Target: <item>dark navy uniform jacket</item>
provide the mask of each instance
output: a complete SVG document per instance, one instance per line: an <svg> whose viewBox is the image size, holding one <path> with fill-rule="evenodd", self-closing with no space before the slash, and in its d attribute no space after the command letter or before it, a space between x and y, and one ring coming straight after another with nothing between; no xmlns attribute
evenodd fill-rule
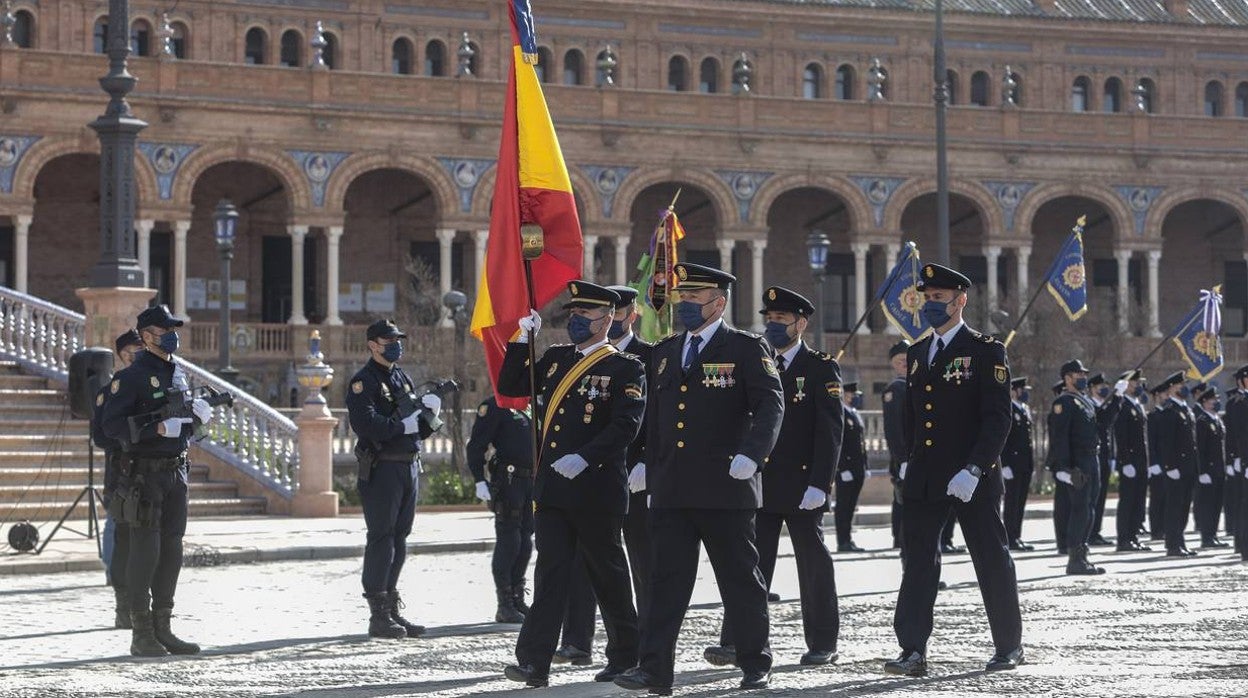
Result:
<svg viewBox="0 0 1248 698"><path fill-rule="evenodd" d="M1137 471L1137 477L1145 476L1141 471L1147 469L1151 464L1149 454L1147 431L1148 417L1143 406L1136 401L1124 400L1114 427L1118 469L1120 472L1123 465L1132 465Z"/></svg>
<svg viewBox="0 0 1248 698"><path fill-rule="evenodd" d="M1052 470L1080 470L1086 472L1098 471L1099 437L1097 419L1097 408L1093 401L1083 394L1066 391L1056 398L1052 406L1049 418L1049 462Z"/></svg>
<svg viewBox="0 0 1248 698"><path fill-rule="evenodd" d="M842 446L837 472L850 471L859 479L865 476L867 457L865 439L865 425L858 411L852 407L844 407Z"/></svg>
<svg viewBox="0 0 1248 698"><path fill-rule="evenodd" d="M638 434L629 447L626 463L626 467L630 469L638 462L645 462L646 425L644 415ZM622 349L624 353L631 354L637 357L644 367L648 365L653 352L654 345L646 342L634 335ZM646 490L642 490L635 495Z"/></svg>
<svg viewBox="0 0 1248 698"><path fill-rule="evenodd" d="M1034 465L1034 453L1032 435L1032 417L1029 408L1011 402L1011 426L1001 456L1002 465L1011 468L1017 477L1032 472Z"/></svg>
<svg viewBox="0 0 1248 698"><path fill-rule="evenodd" d="M346 389L346 404L351 427L358 439L364 442L384 458L397 459L419 453L421 439L427 438L432 432L423 418L418 420L418 432L406 435L398 407L399 394L415 391L412 381L397 364L387 368L371 358L353 377Z"/></svg>
<svg viewBox="0 0 1248 698"><path fill-rule="evenodd" d="M495 477L505 474L507 465L527 472L526 477L531 477L532 461L532 439L530 418L524 411L499 407L494 397L490 395L480 404L466 448L467 462L470 471L476 481L485 481L486 453L490 445L494 445L497 464L504 472L493 472Z"/></svg>
<svg viewBox="0 0 1248 698"><path fill-rule="evenodd" d="M112 452L122 448L121 442L106 435L103 429L103 408L111 389L111 376L110 382L102 387L96 394L90 425L91 437L95 445L106 452Z"/></svg>
<svg viewBox="0 0 1248 698"><path fill-rule="evenodd" d="M168 438L157 433L158 422L147 425L141 431L137 442L131 442L128 418L156 411L167 404L170 389L187 390L189 383L183 370L177 367L175 384L175 362L167 361L150 351L139 352L132 364L114 374L108 388L109 393L103 404L100 419L103 435L119 443L126 452L132 455L150 458L166 458L179 456L187 450L191 436L199 421L183 424L178 438Z"/></svg>
<svg viewBox="0 0 1248 698"><path fill-rule="evenodd" d="M1118 395L1112 394L1096 408L1096 418L1098 430L1099 450L1099 455L1105 459L1117 460L1114 435L1114 426L1126 399Z"/></svg>
<svg viewBox="0 0 1248 698"><path fill-rule="evenodd" d="M1195 478L1198 473L1198 457L1196 439L1196 420L1189 407L1172 399L1168 399L1158 413L1156 431L1157 459L1164 470L1178 469L1183 478Z"/></svg>
<svg viewBox="0 0 1248 698"><path fill-rule="evenodd" d="M882 396L883 405L882 412L886 442L890 457L890 474L895 478L899 476L899 466L908 456L908 441L904 431L906 403L906 378L897 376L886 388Z"/></svg>
<svg viewBox="0 0 1248 698"><path fill-rule="evenodd" d="M1196 413L1199 474L1209 474L1214 480L1220 480L1225 478L1225 467L1227 463L1226 448L1226 431L1222 420L1218 415L1209 413L1197 407Z"/></svg>
<svg viewBox="0 0 1248 698"><path fill-rule="evenodd" d="M762 510L775 513L797 513L808 486L830 493L835 469L842 449L842 422L841 379L839 365L829 354L811 350L803 344L794 355L793 360L780 375L784 398L783 420L776 444L762 464ZM819 511L828 511L827 503Z"/></svg>
<svg viewBox="0 0 1248 698"><path fill-rule="evenodd" d="M1227 434L1228 458L1233 463L1235 458L1243 458L1248 455L1248 394L1241 390L1229 391L1225 412L1225 426Z"/></svg>

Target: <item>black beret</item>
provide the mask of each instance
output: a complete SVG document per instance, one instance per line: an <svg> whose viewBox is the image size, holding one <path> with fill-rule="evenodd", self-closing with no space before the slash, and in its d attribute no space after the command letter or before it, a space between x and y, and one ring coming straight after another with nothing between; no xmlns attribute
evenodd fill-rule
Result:
<svg viewBox="0 0 1248 698"><path fill-rule="evenodd" d="M366 333L367 339L371 341L380 338L390 339L393 338L405 338L405 336L390 319L376 321L368 327Z"/></svg>
<svg viewBox="0 0 1248 698"><path fill-rule="evenodd" d="M1071 373L1086 373L1088 370L1079 359L1073 359L1063 364L1060 369L1059 375L1064 376Z"/></svg>
<svg viewBox="0 0 1248 698"><path fill-rule="evenodd" d="M169 329L183 326L183 322L175 317L170 311L167 305L162 304L152 307L146 308L138 315L136 324L137 328L142 329L148 327L159 327L165 329Z"/></svg>
<svg viewBox="0 0 1248 698"><path fill-rule="evenodd" d="M611 310L621 304L620 294L603 286L580 280L569 282L567 286L571 299L563 305L564 309L576 308L597 309L606 308Z"/></svg>
<svg viewBox="0 0 1248 698"><path fill-rule="evenodd" d="M916 285L917 291L924 291L927 287L957 290L966 290L972 286L970 279L961 273L951 268L936 263L929 263L924 265L921 271L919 281Z"/></svg>
<svg viewBox="0 0 1248 698"><path fill-rule="evenodd" d="M778 286L772 286L765 291L763 297L763 307L760 311L760 315L770 311L790 312L803 317L809 317L814 314L815 308L812 302L797 292Z"/></svg>
<svg viewBox="0 0 1248 698"><path fill-rule="evenodd" d="M675 265L674 271L677 277L677 282L673 290L693 290L709 288L728 289L736 281L736 277L723 271L702 265L690 263L679 263Z"/></svg>
<svg viewBox="0 0 1248 698"><path fill-rule="evenodd" d="M1027 377L1016 377L1011 380L1011 389L1030 389L1033 387L1027 384Z"/></svg>
<svg viewBox="0 0 1248 698"><path fill-rule="evenodd" d="M909 342L903 339L890 347L888 355L889 359L899 354L906 354L910 346Z"/></svg>
<svg viewBox="0 0 1248 698"><path fill-rule="evenodd" d="M129 346L138 345L142 346L144 343L141 336L137 330L130 329L118 336L115 340L115 349L118 353L124 348Z"/></svg>
<svg viewBox="0 0 1248 698"><path fill-rule="evenodd" d="M639 294L637 290L629 286L623 285L613 285L605 287L616 293L620 298L620 306L629 305L636 301Z"/></svg>

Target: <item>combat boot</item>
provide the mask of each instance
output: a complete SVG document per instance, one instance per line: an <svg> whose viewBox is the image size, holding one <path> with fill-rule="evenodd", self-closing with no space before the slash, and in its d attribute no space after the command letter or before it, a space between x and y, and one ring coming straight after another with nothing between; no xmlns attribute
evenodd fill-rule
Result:
<svg viewBox="0 0 1248 698"><path fill-rule="evenodd" d="M120 588L114 588L115 596L115 629L132 629L132 624L130 616L130 608L127 590Z"/></svg>
<svg viewBox="0 0 1248 698"><path fill-rule="evenodd" d="M389 611L391 620L396 624L403 628L407 637L414 638L422 636L426 631L425 626L412 623L404 618L400 613L400 609L405 608L398 591L388 591L389 601Z"/></svg>
<svg viewBox="0 0 1248 698"><path fill-rule="evenodd" d="M513 585L512 590L513 604L516 610L523 614L528 614L531 608L525 603L526 579L522 579L517 584Z"/></svg>
<svg viewBox="0 0 1248 698"><path fill-rule="evenodd" d="M154 637L152 612L145 610L131 610L130 615L132 630L132 643L129 651L133 656L152 657L166 656L168 652L164 646Z"/></svg>
<svg viewBox="0 0 1248 698"><path fill-rule="evenodd" d="M172 609L168 608L153 609L152 613L154 634L157 641L167 649L170 654L182 655L199 654L200 646L194 643L186 642L174 635L171 630L171 621Z"/></svg>
<svg viewBox="0 0 1248 698"><path fill-rule="evenodd" d="M1066 569L1066 575L1097 575L1105 573L1105 569L1092 565L1087 559L1086 547L1079 546L1070 552Z"/></svg>
<svg viewBox="0 0 1248 698"><path fill-rule="evenodd" d="M498 606L495 617L495 622L512 624L523 623L526 616L515 607L511 589L507 587L501 587L497 589Z"/></svg>
<svg viewBox="0 0 1248 698"><path fill-rule="evenodd" d="M370 637L394 639L403 638L406 634L406 629L391 618L390 611L390 598L387 592L364 594L370 606L370 616L368 633Z"/></svg>

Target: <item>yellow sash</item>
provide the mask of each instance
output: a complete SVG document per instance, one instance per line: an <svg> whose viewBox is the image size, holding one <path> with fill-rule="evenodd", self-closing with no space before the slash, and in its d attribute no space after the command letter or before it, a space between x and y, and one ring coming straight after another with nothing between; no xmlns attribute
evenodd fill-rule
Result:
<svg viewBox="0 0 1248 698"><path fill-rule="evenodd" d="M546 408L542 431L542 444L546 442L547 433L551 422L550 415L558 414L557 410L562 401L580 379L599 362L608 356L620 352L615 346L608 342L592 352L576 363L560 381L552 395L551 403Z"/></svg>

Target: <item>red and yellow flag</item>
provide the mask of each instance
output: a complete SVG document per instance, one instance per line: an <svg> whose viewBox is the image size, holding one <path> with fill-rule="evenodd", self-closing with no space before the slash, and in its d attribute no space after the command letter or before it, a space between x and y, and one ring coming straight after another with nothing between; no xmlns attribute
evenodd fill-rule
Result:
<svg viewBox="0 0 1248 698"><path fill-rule="evenodd" d="M583 255L582 234L569 176L536 72L537 50L528 0L509 0L513 49L510 65L485 266L470 326L473 334L483 342L491 382L495 387L507 343L518 329L518 320L528 315L530 306L521 247L520 225L537 223L544 231L544 253L532 262L533 304L539 309L562 292L569 281L580 278ZM501 397L495 393L500 406L522 408L527 400Z"/></svg>

